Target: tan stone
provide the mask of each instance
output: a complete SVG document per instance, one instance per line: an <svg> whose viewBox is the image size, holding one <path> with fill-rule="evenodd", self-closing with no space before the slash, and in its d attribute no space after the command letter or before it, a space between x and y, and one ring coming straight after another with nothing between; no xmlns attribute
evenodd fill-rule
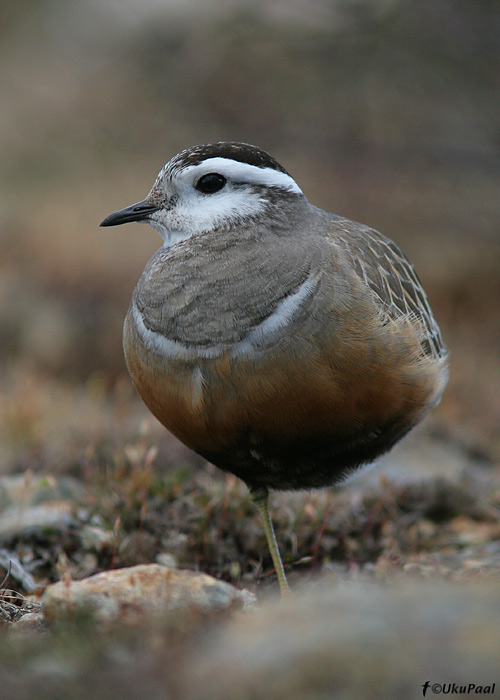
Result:
<svg viewBox="0 0 500 700"><path fill-rule="evenodd" d="M156 564L148 564L103 572L79 581L61 581L47 587L42 600L44 615L49 622L89 614L98 621L109 623L119 622L134 623L147 616L161 620L171 613L187 613L195 616L220 613L225 611L241 609L247 605L248 595L228 584L203 573L174 569Z"/></svg>

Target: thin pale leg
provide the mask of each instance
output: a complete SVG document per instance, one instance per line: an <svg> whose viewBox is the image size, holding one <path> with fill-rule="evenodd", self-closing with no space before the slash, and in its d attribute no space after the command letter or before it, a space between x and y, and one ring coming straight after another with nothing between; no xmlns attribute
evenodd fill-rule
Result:
<svg viewBox="0 0 500 700"><path fill-rule="evenodd" d="M288 585L273 527L269 512L269 491L265 488L258 488L254 489L250 489L252 500L256 507L260 515L269 549L273 562L277 576L282 599L289 598L293 595Z"/></svg>

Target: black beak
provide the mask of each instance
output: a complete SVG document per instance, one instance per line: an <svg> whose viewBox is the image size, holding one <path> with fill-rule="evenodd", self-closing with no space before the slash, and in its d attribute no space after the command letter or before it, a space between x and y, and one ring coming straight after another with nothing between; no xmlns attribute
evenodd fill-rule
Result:
<svg viewBox="0 0 500 700"><path fill-rule="evenodd" d="M106 217L100 224L101 227L105 227L118 225L130 222L141 222L148 219L150 215L159 209L159 207L152 204L146 199L115 212Z"/></svg>

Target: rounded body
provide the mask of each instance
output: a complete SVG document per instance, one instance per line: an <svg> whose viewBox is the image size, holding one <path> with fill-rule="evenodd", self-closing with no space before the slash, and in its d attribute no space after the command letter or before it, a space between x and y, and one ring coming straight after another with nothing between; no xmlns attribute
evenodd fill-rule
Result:
<svg viewBox="0 0 500 700"><path fill-rule="evenodd" d="M181 441L219 467L235 474L252 487L291 489L319 487L338 482L358 466L371 461L392 447L439 399L447 380L446 353L423 291L411 265L392 242L371 229L309 207L296 226L302 235L290 236L249 226L232 235L212 231L158 251L148 264L135 291L124 325L124 349L128 368L138 392L152 413Z"/></svg>

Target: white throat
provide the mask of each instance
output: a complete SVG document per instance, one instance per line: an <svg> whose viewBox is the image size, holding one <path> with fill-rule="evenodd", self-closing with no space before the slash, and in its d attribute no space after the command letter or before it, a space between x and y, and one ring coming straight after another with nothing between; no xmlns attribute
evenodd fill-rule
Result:
<svg viewBox="0 0 500 700"><path fill-rule="evenodd" d="M266 201L256 193L245 190L239 191L229 191L203 198L196 192L187 194L178 200L172 209L160 209L151 216L149 222L159 233L167 246L192 236L216 229L226 229L237 224L243 220L254 218L262 213L266 207Z"/></svg>

